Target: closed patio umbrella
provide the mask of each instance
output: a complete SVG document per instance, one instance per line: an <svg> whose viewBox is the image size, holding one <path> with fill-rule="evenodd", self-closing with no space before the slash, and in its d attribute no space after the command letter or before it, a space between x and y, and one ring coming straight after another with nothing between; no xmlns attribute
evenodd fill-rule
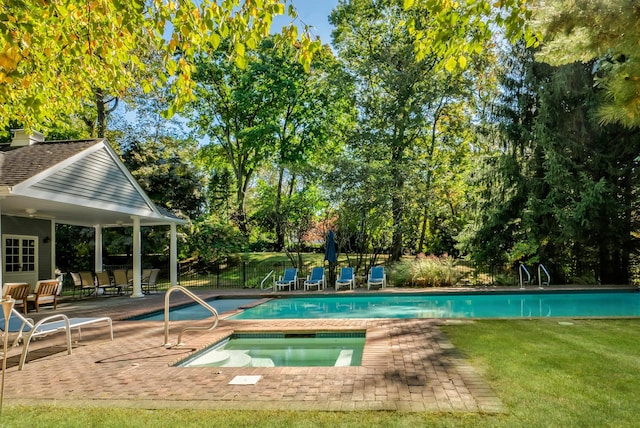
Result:
<svg viewBox="0 0 640 428"><path fill-rule="evenodd" d="M335 235L331 229L328 233L327 238L325 245L325 255L324 260L329 262L329 268L328 283L334 285L336 277L336 271L335 271L337 260L337 254L336 250Z"/></svg>

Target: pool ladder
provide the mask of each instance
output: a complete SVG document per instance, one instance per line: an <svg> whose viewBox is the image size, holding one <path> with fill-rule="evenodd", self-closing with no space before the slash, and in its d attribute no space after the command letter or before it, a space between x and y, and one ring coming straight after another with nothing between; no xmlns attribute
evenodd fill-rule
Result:
<svg viewBox="0 0 640 428"><path fill-rule="evenodd" d="M543 264L539 264L538 269L538 280L539 288L542 289L544 285L549 286L551 280L549 272L547 270ZM543 272L546 276L546 281L542 281L542 276Z"/></svg>
<svg viewBox="0 0 640 428"><path fill-rule="evenodd" d="M538 284L540 289L542 289L544 285L549 286L551 278L549 272L543 264L538 264ZM520 289L524 289L526 284L531 284L531 276L528 270L524 264L520 264L519 271ZM542 278L543 273L546 277L546 280L543 282Z"/></svg>
<svg viewBox="0 0 640 428"><path fill-rule="evenodd" d="M528 270L525 265L521 263L519 269L519 275L520 289L524 289L525 288L525 284L530 284L531 282L531 276ZM525 280L525 276L526 274L526 278Z"/></svg>
<svg viewBox="0 0 640 428"><path fill-rule="evenodd" d="M214 329L219 324L219 315L215 308L214 308L187 289L185 287L176 285L171 287L167 290L165 295L164 316L164 347L169 348L183 346L182 340L182 334L187 331L209 331ZM177 290L181 291L193 300L211 312L215 319L212 325L208 327L205 326L201 327L187 327L181 330L178 335L177 343L173 347L169 340L169 315L170 307L169 303L171 294Z"/></svg>
<svg viewBox="0 0 640 428"><path fill-rule="evenodd" d="M274 272L274 270L271 270L264 278L261 282L260 287L260 289L264 289L264 285L267 280ZM275 287L273 287L274 290L272 291L275 291ZM269 288L271 288L270 286Z"/></svg>

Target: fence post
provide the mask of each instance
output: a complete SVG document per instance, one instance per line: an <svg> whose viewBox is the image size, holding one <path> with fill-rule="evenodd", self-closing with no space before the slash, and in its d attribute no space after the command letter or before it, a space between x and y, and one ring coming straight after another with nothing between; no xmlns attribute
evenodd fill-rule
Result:
<svg viewBox="0 0 640 428"><path fill-rule="evenodd" d="M219 285L220 279L220 266L218 262L217 261L215 266L216 278L216 288L218 288L221 286Z"/></svg>
<svg viewBox="0 0 640 428"><path fill-rule="evenodd" d="M243 261L242 264L241 278L242 282L242 288L246 288L246 261Z"/></svg>

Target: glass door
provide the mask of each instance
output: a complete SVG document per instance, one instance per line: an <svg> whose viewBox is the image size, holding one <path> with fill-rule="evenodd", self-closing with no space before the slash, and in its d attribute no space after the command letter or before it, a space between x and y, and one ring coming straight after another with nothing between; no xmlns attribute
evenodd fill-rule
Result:
<svg viewBox="0 0 640 428"><path fill-rule="evenodd" d="M34 286L38 277L37 248L38 238L34 236L8 235L3 235L3 253L4 257L3 264L3 279L5 283L10 282L27 282Z"/></svg>

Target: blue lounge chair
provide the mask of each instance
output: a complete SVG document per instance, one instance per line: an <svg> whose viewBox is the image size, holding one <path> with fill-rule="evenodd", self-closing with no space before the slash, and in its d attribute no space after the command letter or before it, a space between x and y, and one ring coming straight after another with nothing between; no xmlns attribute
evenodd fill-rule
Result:
<svg viewBox="0 0 640 428"><path fill-rule="evenodd" d="M336 292L343 286L348 286L352 290L355 286L355 278L354 271L352 267L348 267L344 268L341 268L340 277L336 280L335 287Z"/></svg>
<svg viewBox="0 0 640 428"><path fill-rule="evenodd" d="M371 286L378 286L381 288L386 288L386 275L383 267L372 267L369 274L367 284L367 289L370 289Z"/></svg>
<svg viewBox="0 0 640 428"><path fill-rule="evenodd" d="M317 287L318 292L324 287L325 279L325 271L323 267L313 267L311 274L304 283L305 290L308 291L310 287Z"/></svg>
<svg viewBox="0 0 640 428"><path fill-rule="evenodd" d="M291 291L292 284L295 290L297 279L297 268L286 268L283 276L281 276L279 280L275 281L274 286L274 291L282 289L286 287Z"/></svg>

